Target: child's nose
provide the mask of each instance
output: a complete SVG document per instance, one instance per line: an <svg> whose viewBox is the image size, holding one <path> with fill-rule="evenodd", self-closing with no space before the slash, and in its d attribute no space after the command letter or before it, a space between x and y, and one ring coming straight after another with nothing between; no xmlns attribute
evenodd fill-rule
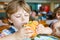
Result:
<svg viewBox="0 0 60 40"><path fill-rule="evenodd" d="M22 17L22 21L24 21L24 17Z"/></svg>

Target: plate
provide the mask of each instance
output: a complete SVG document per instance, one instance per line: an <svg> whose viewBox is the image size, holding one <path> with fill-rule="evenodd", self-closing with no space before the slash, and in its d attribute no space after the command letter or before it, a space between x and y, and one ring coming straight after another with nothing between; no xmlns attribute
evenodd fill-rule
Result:
<svg viewBox="0 0 60 40"><path fill-rule="evenodd" d="M37 37L34 37L34 40L59 40L57 37L45 35L37 35Z"/></svg>

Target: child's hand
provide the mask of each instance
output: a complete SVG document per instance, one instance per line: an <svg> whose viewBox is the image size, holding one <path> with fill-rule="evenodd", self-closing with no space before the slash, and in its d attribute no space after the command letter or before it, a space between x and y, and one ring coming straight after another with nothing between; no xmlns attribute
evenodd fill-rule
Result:
<svg viewBox="0 0 60 40"><path fill-rule="evenodd" d="M45 27L41 24L39 24L36 30L37 34L51 34L52 33L52 29L48 27Z"/></svg>
<svg viewBox="0 0 60 40"><path fill-rule="evenodd" d="M0 34L0 38L2 38L7 35L3 34Z"/></svg>
<svg viewBox="0 0 60 40"><path fill-rule="evenodd" d="M34 32L35 31L31 30L31 27L25 27L21 29L21 34L23 37L27 37L30 38Z"/></svg>

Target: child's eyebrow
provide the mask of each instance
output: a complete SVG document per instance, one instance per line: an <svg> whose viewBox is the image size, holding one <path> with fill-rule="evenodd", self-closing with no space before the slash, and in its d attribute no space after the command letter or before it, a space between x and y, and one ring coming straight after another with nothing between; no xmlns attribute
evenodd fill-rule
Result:
<svg viewBox="0 0 60 40"><path fill-rule="evenodd" d="M19 15L23 15L21 14L15 14L15 16Z"/></svg>

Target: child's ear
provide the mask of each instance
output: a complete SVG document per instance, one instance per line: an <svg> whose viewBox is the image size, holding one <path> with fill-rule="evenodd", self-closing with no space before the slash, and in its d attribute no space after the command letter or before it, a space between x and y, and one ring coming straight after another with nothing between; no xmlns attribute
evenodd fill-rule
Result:
<svg viewBox="0 0 60 40"><path fill-rule="evenodd" d="M11 23L13 23L11 19L9 19L7 20Z"/></svg>

